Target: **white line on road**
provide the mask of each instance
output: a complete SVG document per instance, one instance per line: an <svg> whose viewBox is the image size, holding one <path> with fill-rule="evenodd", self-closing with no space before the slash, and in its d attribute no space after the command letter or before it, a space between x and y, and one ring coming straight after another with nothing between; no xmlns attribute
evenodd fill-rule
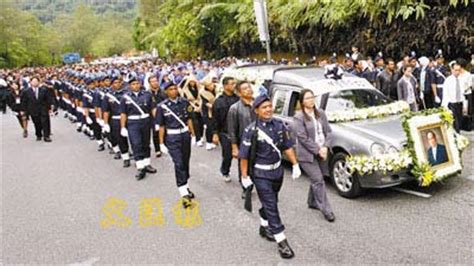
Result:
<svg viewBox="0 0 474 266"><path fill-rule="evenodd" d="M393 190L404 193L409 194L420 197L425 198L429 198L433 195L429 194L420 192L406 189L395 187L391 189Z"/></svg>
<svg viewBox="0 0 474 266"><path fill-rule="evenodd" d="M69 265L73 266L72 265L76 266L74 265L92 265L101 259L97 257L93 257L81 262L69 264Z"/></svg>

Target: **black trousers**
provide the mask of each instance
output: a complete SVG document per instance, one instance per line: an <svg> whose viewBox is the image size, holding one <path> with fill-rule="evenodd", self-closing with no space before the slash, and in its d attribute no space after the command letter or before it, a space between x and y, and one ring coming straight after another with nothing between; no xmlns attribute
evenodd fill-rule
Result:
<svg viewBox="0 0 474 266"><path fill-rule="evenodd" d="M282 186L283 178L276 180L272 180L258 177L253 179L254 184L259 198L262 205L263 206L259 209L259 213L262 219L267 220L269 225L269 231L274 235L283 232L285 228L281 220L278 207L278 195L280 190Z"/></svg>
<svg viewBox="0 0 474 266"><path fill-rule="evenodd" d="M201 114L196 112L192 112L191 115L192 120L193 124L194 131L195 133L196 141L198 141L202 139L204 129L203 126L203 120Z"/></svg>
<svg viewBox="0 0 474 266"><path fill-rule="evenodd" d="M424 100L426 109L430 109L435 107L435 103L433 94L430 90L430 92L425 92L424 95Z"/></svg>
<svg viewBox="0 0 474 266"><path fill-rule="evenodd" d="M160 151L159 139L159 135L158 131L155 130L154 123L152 123L151 127L153 142L155 150L155 152L160 152L161 150Z"/></svg>
<svg viewBox="0 0 474 266"><path fill-rule="evenodd" d="M129 138L135 161L137 162L150 157L150 136L151 132L150 125L150 119L146 119L136 120L128 120L127 124L127 128L129 133Z"/></svg>
<svg viewBox="0 0 474 266"><path fill-rule="evenodd" d="M450 103L448 104L448 108L452 111L454 119L454 128L458 134L460 132L462 120L462 113L463 103L461 102L457 102L459 103Z"/></svg>
<svg viewBox="0 0 474 266"><path fill-rule="evenodd" d="M220 169L221 174L224 175L229 175L232 162L232 149L230 140L227 134L225 133L219 133L219 139L222 151L222 161Z"/></svg>
<svg viewBox="0 0 474 266"><path fill-rule="evenodd" d="M173 135L167 135L165 139L165 143L174 164L175 174L177 186L179 187L183 186L187 184L190 177L189 168L190 159L191 151L191 137L189 133L185 131L185 133Z"/></svg>
<svg viewBox="0 0 474 266"><path fill-rule="evenodd" d="M93 132L94 136L96 140L100 140L102 139L101 128L99 124L98 125L97 120L95 114L96 113L89 113L89 116L93 122L91 125L89 125L91 129Z"/></svg>
<svg viewBox="0 0 474 266"><path fill-rule="evenodd" d="M48 114L43 114L39 115L31 116L35 129L35 135L40 138L45 136L45 138L50 137L51 128L50 127L50 118Z"/></svg>
<svg viewBox="0 0 474 266"><path fill-rule="evenodd" d="M118 145L121 155L122 154L128 153L129 149L128 143L128 139L120 135L120 120L118 119L111 119L110 122L110 140L112 147L114 147Z"/></svg>

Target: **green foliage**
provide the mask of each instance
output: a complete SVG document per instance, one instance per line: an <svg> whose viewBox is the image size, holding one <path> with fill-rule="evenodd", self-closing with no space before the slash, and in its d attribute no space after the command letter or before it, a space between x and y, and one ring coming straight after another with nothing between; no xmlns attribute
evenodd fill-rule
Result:
<svg viewBox="0 0 474 266"><path fill-rule="evenodd" d="M16 4L2 0L0 15L0 67L13 67L29 65L42 65L57 64L61 62L61 54L68 52L78 52L83 56L87 55L98 56L108 56L123 53L133 48L132 33L132 19L125 19L123 15L119 15L110 8L105 8L101 14L97 13L98 7L102 7L106 4L113 6L116 1L94 1L90 0L81 2L90 4L91 6L83 4L77 5L77 1L25 1L22 7L30 11L23 11L17 8L21 4ZM31 11L44 10L47 6L51 7L51 3L57 3L56 8L64 8L63 12L54 15L54 20L44 24ZM64 12L74 3L74 8L70 14Z"/></svg>
<svg viewBox="0 0 474 266"><path fill-rule="evenodd" d="M403 0L267 0L273 51L314 54L323 54L348 51L353 43L360 46L365 53L373 53L382 51L387 55L398 56L413 49L431 56L436 49L443 49L447 55L458 56L466 56L472 52L474 8L473 2L468 0L433 1ZM214 57L233 55L243 56L264 50L258 39L252 0L180 0L139 0L138 6L140 22L135 24L135 48L159 48L161 54L166 51L170 56L187 57L199 54Z"/></svg>

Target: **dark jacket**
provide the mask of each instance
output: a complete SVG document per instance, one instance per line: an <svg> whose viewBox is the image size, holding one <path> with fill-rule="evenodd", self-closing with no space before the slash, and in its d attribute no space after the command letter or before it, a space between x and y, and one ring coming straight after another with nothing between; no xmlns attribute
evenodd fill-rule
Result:
<svg viewBox="0 0 474 266"><path fill-rule="evenodd" d="M294 120L293 129L296 134L297 140L296 150L298 161L303 162L313 162L315 157L318 156L321 147L315 142L315 135L316 133L313 121L311 120L307 120L302 112L295 113ZM324 135L325 135L325 141L324 146L329 148L332 142L332 131L325 114L322 110L319 109L320 116L319 121L321 123Z"/></svg>
<svg viewBox="0 0 474 266"><path fill-rule="evenodd" d="M35 91L31 88L25 89L27 90L22 91L21 96L21 101L23 105L23 109L31 116L49 115L49 111L51 108L52 103L53 105L53 100L52 96L49 91L46 87L39 87L38 98L36 98Z"/></svg>
<svg viewBox="0 0 474 266"><path fill-rule="evenodd" d="M230 138L232 144L236 144L239 145L241 138L246 127L251 123L256 120L256 113L252 110L252 106L245 104L241 99L239 101L233 104L230 108L228 114L228 118L227 122L229 138Z"/></svg>
<svg viewBox="0 0 474 266"><path fill-rule="evenodd" d="M395 70L392 75L386 70L384 70L378 74L376 78L376 85L377 89L383 93L383 94L391 99L395 100L398 98L397 91L397 83L399 79L399 75Z"/></svg>
<svg viewBox="0 0 474 266"><path fill-rule="evenodd" d="M229 110L231 106L235 103L239 101L239 97L234 94L230 96L224 93L218 97L214 103L212 111L214 124L212 128L214 129L214 134L223 133L227 133L227 123L228 125L227 119Z"/></svg>
<svg viewBox="0 0 474 266"><path fill-rule="evenodd" d="M429 148L427 154L428 152L428 162L433 166L443 163L448 161L448 158L446 148L444 145L438 144L436 147L436 160L433 156L432 149L432 147Z"/></svg>

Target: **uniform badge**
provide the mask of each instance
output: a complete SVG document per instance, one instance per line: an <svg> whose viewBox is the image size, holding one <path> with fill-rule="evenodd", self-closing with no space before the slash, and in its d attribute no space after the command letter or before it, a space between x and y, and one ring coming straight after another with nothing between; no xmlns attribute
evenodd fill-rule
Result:
<svg viewBox="0 0 474 266"><path fill-rule="evenodd" d="M193 110L193 108L190 104L187 109L188 112L192 112Z"/></svg>

